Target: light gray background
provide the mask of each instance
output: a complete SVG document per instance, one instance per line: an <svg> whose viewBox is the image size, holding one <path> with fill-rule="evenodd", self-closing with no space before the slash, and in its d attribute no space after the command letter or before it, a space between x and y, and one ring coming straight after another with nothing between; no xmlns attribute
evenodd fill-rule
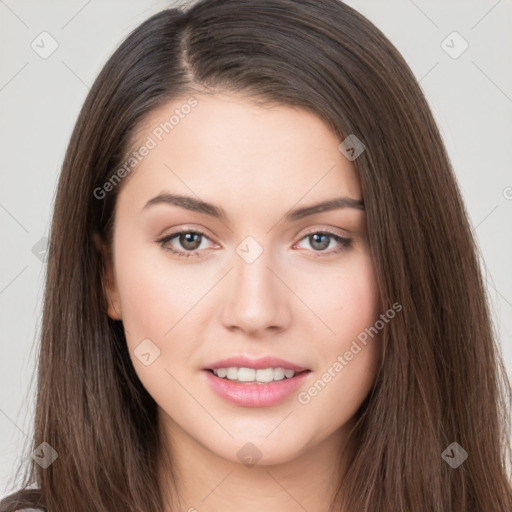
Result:
<svg viewBox="0 0 512 512"><path fill-rule="evenodd" d="M32 381L41 314L44 264L32 251L42 237L48 235L55 189L66 146L80 107L101 66L121 40L133 29L152 14L177 2L104 0L56 1L28 1L0 0L0 131L1 184L0 193L1 258L0 273L1 356L0 361L0 497L10 491L15 468L29 439L36 389ZM495 321L508 371L512 377L512 165L511 145L512 123L512 0L472 1L366 0L348 2L372 21L386 34L402 53L420 82L440 127L453 163L481 251ZM440 43L455 30L469 43L469 48L455 60L446 53ZM30 47L45 30L58 42L58 49L45 60ZM451 37L446 42L452 53L461 48L461 40Z"/></svg>

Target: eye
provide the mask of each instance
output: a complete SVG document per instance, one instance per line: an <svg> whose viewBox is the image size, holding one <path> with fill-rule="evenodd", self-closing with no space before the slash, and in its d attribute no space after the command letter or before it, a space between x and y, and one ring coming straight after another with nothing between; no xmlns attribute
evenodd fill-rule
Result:
<svg viewBox="0 0 512 512"><path fill-rule="evenodd" d="M187 257L196 256L199 249L205 249L201 246L202 239L209 239L206 234L198 231L186 230L182 230L170 234L157 241L164 249L180 257ZM170 242L175 239L175 237L184 250L177 250L170 245Z"/></svg>
<svg viewBox="0 0 512 512"><path fill-rule="evenodd" d="M352 239L345 238L329 231L317 231L308 234L300 240L307 240L312 248L315 255L321 257L339 253L351 247ZM334 245L337 246L334 250L326 251L334 240Z"/></svg>

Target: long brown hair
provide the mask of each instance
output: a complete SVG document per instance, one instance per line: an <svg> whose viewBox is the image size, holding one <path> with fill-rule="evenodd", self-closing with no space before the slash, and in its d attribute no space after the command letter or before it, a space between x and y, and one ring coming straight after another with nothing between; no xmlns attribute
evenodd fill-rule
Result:
<svg viewBox="0 0 512 512"><path fill-rule="evenodd" d="M149 113L170 100L200 91L240 92L257 101L270 101L302 108L317 114L342 140L354 133L367 148L353 163L360 178L367 217L369 242L382 304L400 303L404 310L382 329L383 358L373 388L358 411L350 463L332 503L331 510L382 512L512 511L512 487L507 473L511 388L491 323L474 240L449 159L426 100L406 62L380 30L353 9L335 0L202 0L185 9L166 9L142 23L119 47L105 65L87 96L70 140L59 181L50 239L39 360L33 449L45 441L59 453L56 461L45 469L31 460L22 490L1 502L1 512L37 504L52 512L163 511L163 498L157 482L155 463L161 441L156 428L156 404L137 377L128 354L122 322L109 319L102 284L104 261L93 240L95 232L111 244L115 202L123 182L100 200L94 194L122 164L138 128ZM455 441L469 454L466 460L454 469L441 454Z"/></svg>

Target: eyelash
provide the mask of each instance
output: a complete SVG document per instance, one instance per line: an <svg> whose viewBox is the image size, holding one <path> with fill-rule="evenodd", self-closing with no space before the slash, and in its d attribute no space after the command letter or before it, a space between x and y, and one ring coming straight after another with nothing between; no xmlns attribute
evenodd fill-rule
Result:
<svg viewBox="0 0 512 512"><path fill-rule="evenodd" d="M169 246L165 245L173 239L182 234L195 234L208 239L210 238L204 233L200 231L190 230L186 229L174 232L157 241L163 249L179 257L189 258L197 255L198 250L194 251L178 251ZM352 243L352 239L345 238L326 230L321 231L313 231L304 235L299 242L310 236L317 234L322 235L326 235L336 240L340 244L339 248L333 251L325 252L327 251L312 251L315 253L315 257L326 257L335 254L341 253L341 252L350 248Z"/></svg>

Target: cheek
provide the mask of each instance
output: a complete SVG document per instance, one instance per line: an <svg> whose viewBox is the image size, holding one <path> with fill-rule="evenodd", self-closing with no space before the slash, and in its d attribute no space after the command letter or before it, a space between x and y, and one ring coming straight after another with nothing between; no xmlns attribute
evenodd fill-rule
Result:
<svg viewBox="0 0 512 512"><path fill-rule="evenodd" d="M348 421L355 413L371 389L380 360L380 332L372 330L381 314L375 275L369 257L358 257L324 287L329 291L317 299L319 315L323 313L322 318L333 332L319 338L316 345L319 357L319 363L315 370L315 377L297 398L304 410L305 421L316 422L321 417L322 430L331 431Z"/></svg>
<svg viewBox="0 0 512 512"><path fill-rule="evenodd" d="M193 305L205 292L205 287L193 272L183 271L183 267L174 263L170 263L162 249L155 247L148 248L143 246L139 248L133 247L128 251L123 248L123 242L121 238L119 245L119 256L117 260L117 277L122 309L123 323L130 338L129 343L136 343L139 338L153 338L162 344L173 335L174 327Z"/></svg>
<svg viewBox="0 0 512 512"><path fill-rule="evenodd" d="M363 330L375 322L379 314L379 300L375 274L369 257L365 256L357 261L354 269L340 280L339 285L341 296L338 303L341 305L338 318L338 325L341 330L342 324L348 328L352 337L357 335Z"/></svg>
<svg viewBox="0 0 512 512"><path fill-rule="evenodd" d="M379 360L379 337L375 336L365 347L362 343L351 345L351 342L339 344L340 350L333 354L328 363L319 370L312 381L298 394L297 398L301 408L301 421L310 424L319 438L333 432L351 421L370 391L374 382Z"/></svg>
<svg viewBox="0 0 512 512"><path fill-rule="evenodd" d="M376 323L382 313L374 269L369 257L366 255L358 260L357 267L351 275L344 280L345 285L340 303L341 307L335 329L339 334L338 341L335 345L337 350L336 357L343 354L343 359L346 363L341 373L345 372L344 377L347 381L352 380L354 387L366 388L377 367L380 350L380 331L375 329Z"/></svg>
<svg viewBox="0 0 512 512"><path fill-rule="evenodd" d="M195 345L194 336L190 329L190 322L197 310L192 308L205 293L206 284L191 272L184 272L183 267L169 262L165 255L158 255L159 248L155 251L144 246L128 248L120 235L116 263L116 277L121 300L122 318L128 349L135 371L146 389L160 403L170 402L166 405L171 408L187 400L178 382L182 380L180 373L182 369L186 368Z"/></svg>
<svg viewBox="0 0 512 512"><path fill-rule="evenodd" d="M339 272L324 276L322 286L310 287L311 290L317 290L314 294L308 298L314 306L314 310L329 328L329 330L324 329L328 346L327 352L332 353L333 349L340 351L354 338L377 320L380 310L378 291L375 274L369 255L358 254L344 265Z"/></svg>

